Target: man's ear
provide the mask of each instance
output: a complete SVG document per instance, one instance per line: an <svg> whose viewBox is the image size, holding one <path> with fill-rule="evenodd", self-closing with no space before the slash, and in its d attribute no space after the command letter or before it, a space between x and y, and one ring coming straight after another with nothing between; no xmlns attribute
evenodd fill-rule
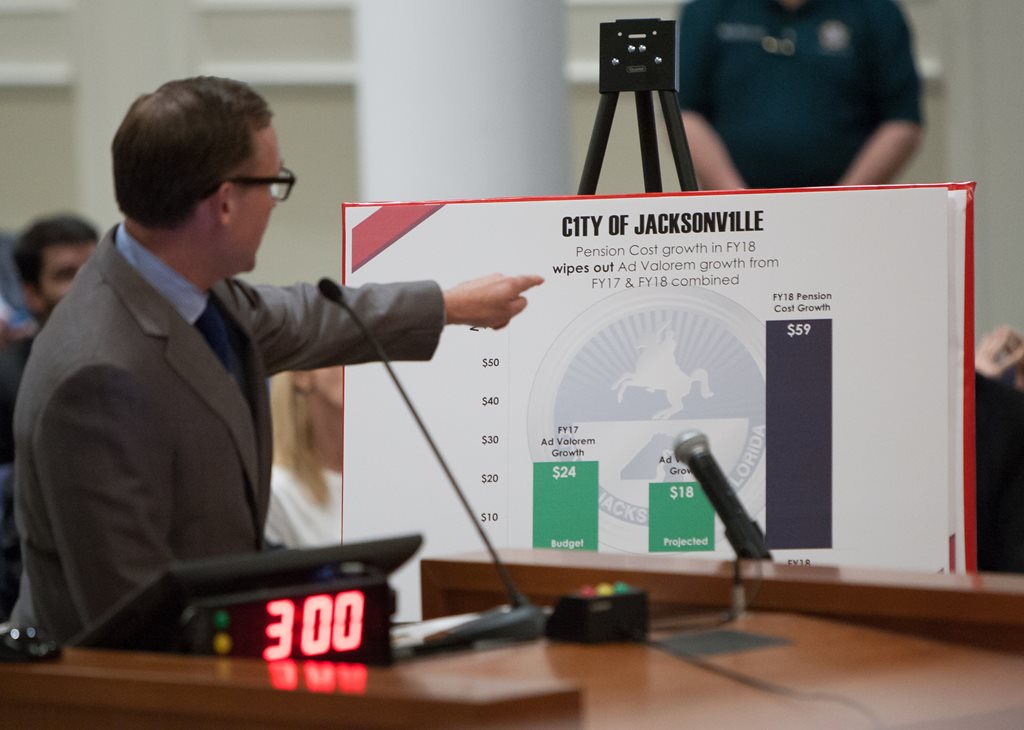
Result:
<svg viewBox="0 0 1024 730"><path fill-rule="evenodd" d="M46 308L46 304L42 296L37 287L34 283L22 282L22 289L23 297L27 307L33 314L38 315L42 314Z"/></svg>
<svg viewBox="0 0 1024 730"><path fill-rule="evenodd" d="M209 215L211 220L215 220L222 225L225 225L230 219L235 209L235 201L233 193L233 184L229 182L223 182L217 190L200 203L200 206L205 206L204 212Z"/></svg>

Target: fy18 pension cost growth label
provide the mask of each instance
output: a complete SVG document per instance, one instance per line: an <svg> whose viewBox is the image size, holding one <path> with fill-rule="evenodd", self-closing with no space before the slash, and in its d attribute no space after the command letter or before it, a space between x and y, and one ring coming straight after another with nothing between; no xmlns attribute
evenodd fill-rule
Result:
<svg viewBox="0 0 1024 730"><path fill-rule="evenodd" d="M963 542L962 425L952 404L962 399L964 212L969 201L961 188L936 187L648 196L345 206L345 283L433 278L444 288L493 271L543 274L546 283L526 293L529 307L504 330L447 327L432 362L397 366L474 508L474 516L499 545L571 551L611 551L641 554L731 555L722 526L694 476L673 454L678 435L693 428L707 434L714 455L749 513L759 522L777 559L941 570L950 567L950 546ZM480 548L396 396L373 367L346 371L345 539L407 529L426 532L428 552L455 552Z"/></svg>

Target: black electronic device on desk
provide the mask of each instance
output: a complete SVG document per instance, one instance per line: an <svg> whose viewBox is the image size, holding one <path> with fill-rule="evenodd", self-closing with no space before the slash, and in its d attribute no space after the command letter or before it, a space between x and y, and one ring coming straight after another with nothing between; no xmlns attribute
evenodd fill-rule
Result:
<svg viewBox="0 0 1024 730"><path fill-rule="evenodd" d="M409 559L422 544L421 535L407 536L321 548L271 551L178 562L129 596L72 640L72 644L89 647L261 658L265 660L308 659L387 665L392 661L390 629L394 603L386 576Z"/></svg>
<svg viewBox="0 0 1024 730"><path fill-rule="evenodd" d="M646 591L639 590L621 582L613 584L603 583L593 586L583 586L576 592L560 598L546 625L546 635L553 639L575 642L596 643L615 641L645 642L648 634L648 600Z"/></svg>

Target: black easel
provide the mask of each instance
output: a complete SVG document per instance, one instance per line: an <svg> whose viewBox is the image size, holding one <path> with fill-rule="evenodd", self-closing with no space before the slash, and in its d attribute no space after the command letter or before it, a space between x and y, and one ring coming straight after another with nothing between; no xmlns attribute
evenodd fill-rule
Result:
<svg viewBox="0 0 1024 730"><path fill-rule="evenodd" d="M578 191L579 195L595 195L619 94L624 91L634 91L636 106L644 180L646 192L662 192L662 186L652 93L657 90L682 191L697 191L698 186L689 149L679 111L676 87L676 44L675 21L655 19L622 20L600 24L600 63L599 86L601 97Z"/></svg>

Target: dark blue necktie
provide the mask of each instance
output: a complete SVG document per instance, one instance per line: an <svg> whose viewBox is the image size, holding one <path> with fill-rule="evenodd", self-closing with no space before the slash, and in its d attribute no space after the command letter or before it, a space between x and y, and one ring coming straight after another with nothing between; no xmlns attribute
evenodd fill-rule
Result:
<svg viewBox="0 0 1024 730"><path fill-rule="evenodd" d="M207 341L213 351L226 369L231 370L230 349L226 324L212 295L208 300L205 308L199 318L194 324Z"/></svg>

